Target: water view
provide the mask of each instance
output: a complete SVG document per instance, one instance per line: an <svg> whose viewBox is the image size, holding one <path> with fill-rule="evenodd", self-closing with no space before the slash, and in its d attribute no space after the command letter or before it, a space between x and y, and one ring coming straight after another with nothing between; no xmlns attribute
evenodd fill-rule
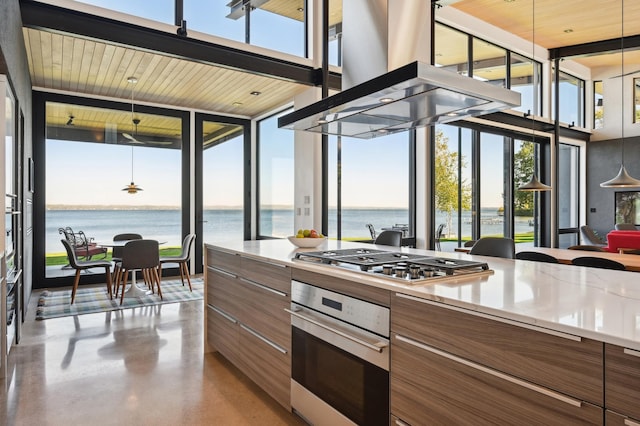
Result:
<svg viewBox="0 0 640 426"><path fill-rule="evenodd" d="M181 220L181 211L177 209L119 210L91 210L51 209L46 212L46 253L58 253L63 252L58 229L62 227L70 227L75 231L81 231L98 242L111 240L115 234L132 232L141 234L145 237L165 241L167 246L180 246L182 241ZM365 239L370 237L366 224L373 224L376 230L394 225L408 223L408 214L406 209L364 208L362 209L342 209L342 237L346 239ZM206 209L204 213L204 240L217 240L241 239L243 234L243 221L244 215L242 209ZM283 237L293 234L293 211L289 209L263 210L260 226L262 235L271 235ZM502 234L503 219L494 207L481 210L483 235ZM515 221L516 234L532 232L531 217L517 217ZM462 236L469 238L471 233L471 212L465 212L462 217ZM329 219L329 237L335 237L337 222L335 209L331 209ZM445 229L445 237L456 237L458 228L457 217L453 217L451 229ZM437 213L436 224L447 223L445 213Z"/></svg>

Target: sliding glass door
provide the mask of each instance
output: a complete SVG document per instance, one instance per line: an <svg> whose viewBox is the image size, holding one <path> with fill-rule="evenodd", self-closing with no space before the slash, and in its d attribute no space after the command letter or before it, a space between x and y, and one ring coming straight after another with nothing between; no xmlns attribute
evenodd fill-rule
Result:
<svg viewBox="0 0 640 426"><path fill-rule="evenodd" d="M450 251L468 241L490 236L514 238L517 244L541 246L549 241L545 225L549 212L545 194L520 191L518 187L527 182L533 173L544 177L544 152L549 149L544 140L533 141L525 139L525 135L518 133L505 133L499 134L477 129L464 128L439 124L436 128L434 169L435 229L444 224L445 230L440 240L440 247L445 251Z"/></svg>

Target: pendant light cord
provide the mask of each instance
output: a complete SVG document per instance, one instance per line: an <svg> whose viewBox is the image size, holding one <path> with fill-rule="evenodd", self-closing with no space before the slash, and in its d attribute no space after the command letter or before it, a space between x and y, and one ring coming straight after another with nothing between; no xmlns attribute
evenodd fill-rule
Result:
<svg viewBox="0 0 640 426"><path fill-rule="evenodd" d="M535 55L535 0L532 0L532 55L531 59L532 63L533 87L534 87L532 101L531 119L532 123L532 143L534 143L534 152L535 150L535 119L536 101L537 95L536 86L537 78L536 74ZM536 170L534 170L534 174L536 174ZM535 167L535 161L534 163L534 169Z"/></svg>
<svg viewBox="0 0 640 426"><path fill-rule="evenodd" d="M621 84L621 146L621 164L624 168L625 145L624 136L624 126L625 122L624 117L624 0L621 0L621 78L620 76Z"/></svg>
<svg viewBox="0 0 640 426"><path fill-rule="evenodd" d="M131 147L131 180L132 184L134 182L133 173L134 168L133 163L133 144Z"/></svg>
<svg viewBox="0 0 640 426"><path fill-rule="evenodd" d="M135 84L132 84L131 87L131 123L133 126L133 92L135 89ZM132 131L135 129L131 128Z"/></svg>

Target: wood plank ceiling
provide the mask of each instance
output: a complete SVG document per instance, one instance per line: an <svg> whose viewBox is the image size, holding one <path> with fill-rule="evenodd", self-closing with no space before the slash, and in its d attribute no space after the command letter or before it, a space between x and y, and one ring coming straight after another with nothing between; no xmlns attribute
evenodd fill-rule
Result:
<svg viewBox="0 0 640 426"><path fill-rule="evenodd" d="M638 35L640 30L640 2L629 0L561 0L450 0L451 6L467 14L529 41L535 40L536 44L548 49L577 45L621 37L624 23L624 37ZM620 66L622 59L619 51L605 54L571 58L590 69L611 66ZM640 65L640 51L625 51L624 58L625 67L629 65Z"/></svg>

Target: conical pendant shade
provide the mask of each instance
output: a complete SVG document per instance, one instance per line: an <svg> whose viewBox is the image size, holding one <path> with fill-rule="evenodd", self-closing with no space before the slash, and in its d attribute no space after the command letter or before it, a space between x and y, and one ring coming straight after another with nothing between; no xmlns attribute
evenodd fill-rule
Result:
<svg viewBox="0 0 640 426"><path fill-rule="evenodd" d="M551 190L551 187L540 182L535 174L533 174L529 182L519 187L518 190L523 191L546 191Z"/></svg>
<svg viewBox="0 0 640 426"><path fill-rule="evenodd" d="M610 188L621 188L636 187L640 187L640 180L634 178L629 175L626 170L623 163L618 173L614 178L604 182L600 184L601 187Z"/></svg>
<svg viewBox="0 0 640 426"><path fill-rule="evenodd" d="M625 141L624 134L625 125L624 114L624 101L622 105L621 122L621 136L620 140L621 144L621 166L619 172L613 179L600 183L600 187L611 188L619 188L640 187L640 180L631 177L627 172L624 165L624 145ZM621 75L620 79L621 85L621 92L624 93L624 77L625 75L624 70L624 0L621 0L621 33L620 42L621 46L620 50L621 54Z"/></svg>

